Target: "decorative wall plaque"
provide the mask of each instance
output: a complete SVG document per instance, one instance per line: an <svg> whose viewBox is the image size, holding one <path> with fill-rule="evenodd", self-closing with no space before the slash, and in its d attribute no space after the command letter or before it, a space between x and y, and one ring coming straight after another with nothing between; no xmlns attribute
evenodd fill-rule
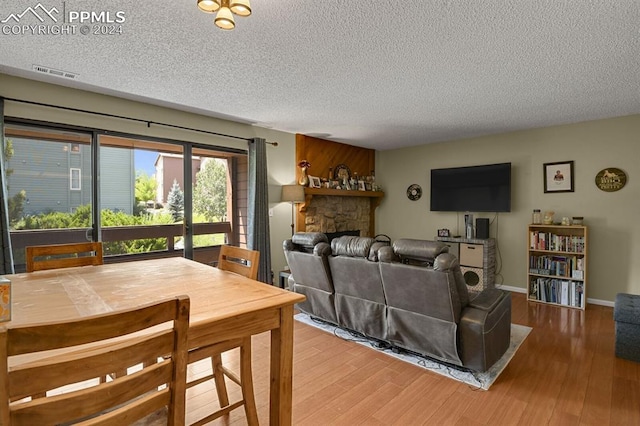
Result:
<svg viewBox="0 0 640 426"><path fill-rule="evenodd" d="M627 176L625 172L620 169L611 167L604 169L597 173L595 179L595 183L598 188L603 191L608 192L613 192L617 191L621 189L625 186L627 180Z"/></svg>
<svg viewBox="0 0 640 426"><path fill-rule="evenodd" d="M411 184L407 189L407 196L410 200L415 201L419 200L421 198L422 192L422 188L417 184Z"/></svg>

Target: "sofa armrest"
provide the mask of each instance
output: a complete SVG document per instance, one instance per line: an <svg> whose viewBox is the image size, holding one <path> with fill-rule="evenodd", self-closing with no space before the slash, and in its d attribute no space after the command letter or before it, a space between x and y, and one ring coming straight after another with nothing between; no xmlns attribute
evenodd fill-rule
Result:
<svg viewBox="0 0 640 426"><path fill-rule="evenodd" d="M478 309L484 311L492 311L500 302L505 296L504 292L498 289L491 288L484 290L473 299L469 303L469 307Z"/></svg>
<svg viewBox="0 0 640 426"><path fill-rule="evenodd" d="M492 295L497 299L492 299L487 295L487 304L480 300L477 307L467 306L463 311L459 326L461 353L461 358L465 366L476 371L486 371L505 353L509 346L510 342L511 314L511 298L509 293L495 289L491 289L499 291L500 295ZM491 305L491 310L484 309Z"/></svg>

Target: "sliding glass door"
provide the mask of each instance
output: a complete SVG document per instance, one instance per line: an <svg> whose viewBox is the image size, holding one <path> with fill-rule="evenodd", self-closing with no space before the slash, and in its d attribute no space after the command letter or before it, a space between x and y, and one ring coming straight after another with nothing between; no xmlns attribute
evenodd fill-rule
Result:
<svg viewBox="0 0 640 426"><path fill-rule="evenodd" d="M5 125L4 147L6 166L10 229L14 261L17 271L24 271L24 248L30 245L81 242L92 238L93 230L92 201L92 159L91 148L92 134L32 126Z"/></svg>
<svg viewBox="0 0 640 426"><path fill-rule="evenodd" d="M100 132L68 130L29 124L6 124L5 129L5 146L12 246L16 271L24 271L24 248L29 245L54 244L94 240L103 242L105 263L155 257L184 256L211 265L215 264L220 244L243 245L246 240L246 184L247 153L223 151L176 141L155 140L131 135L117 135Z"/></svg>

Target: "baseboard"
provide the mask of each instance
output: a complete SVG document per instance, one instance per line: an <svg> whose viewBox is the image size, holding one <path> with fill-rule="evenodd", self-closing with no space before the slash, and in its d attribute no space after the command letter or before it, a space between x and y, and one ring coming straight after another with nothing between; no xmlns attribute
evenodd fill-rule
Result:
<svg viewBox="0 0 640 426"><path fill-rule="evenodd" d="M509 286L505 285L496 285L496 288L503 289L501 290L506 290L511 292L522 293L526 293L526 289L525 288Z"/></svg>
<svg viewBox="0 0 640 426"><path fill-rule="evenodd" d="M614 303L613 301L603 300L597 299L587 298L587 303L597 305L605 306L610 307L614 307Z"/></svg>
<svg viewBox="0 0 640 426"><path fill-rule="evenodd" d="M587 303L597 305L610 307L614 307L614 301L603 300L599 299L587 298ZM496 285L496 287L505 290L512 292L519 293L527 293L525 288L503 285Z"/></svg>

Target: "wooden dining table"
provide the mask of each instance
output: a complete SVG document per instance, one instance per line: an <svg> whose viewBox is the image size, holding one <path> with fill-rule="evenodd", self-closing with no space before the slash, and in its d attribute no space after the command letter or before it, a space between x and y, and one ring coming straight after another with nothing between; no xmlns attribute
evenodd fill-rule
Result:
<svg viewBox="0 0 640 426"><path fill-rule="evenodd" d="M190 260L178 257L51 270L8 275L12 288L12 320L3 325L14 325L72 319L133 307L179 295L189 295L191 302L191 312L188 336L189 348L194 348L235 338L270 331L270 425L291 425L293 349L293 305L304 300L304 296Z"/></svg>

